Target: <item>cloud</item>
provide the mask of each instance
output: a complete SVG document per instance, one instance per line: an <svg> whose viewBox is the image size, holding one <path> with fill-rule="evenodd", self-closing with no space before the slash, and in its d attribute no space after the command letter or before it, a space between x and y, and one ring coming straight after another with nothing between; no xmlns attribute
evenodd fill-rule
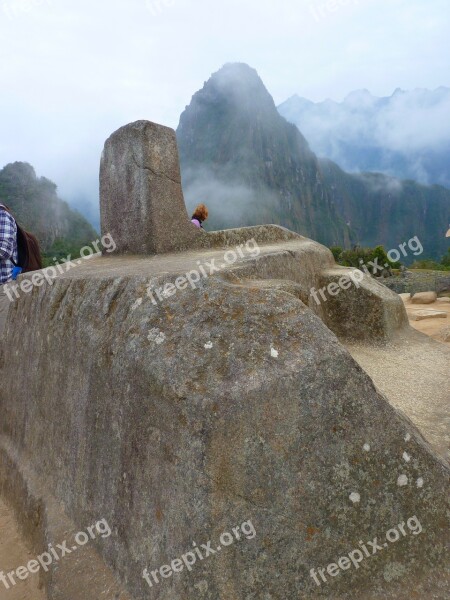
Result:
<svg viewBox="0 0 450 600"><path fill-rule="evenodd" d="M295 96L279 107L280 113L298 126L318 155L332 159L345 169L351 171L379 171L400 177L414 179L426 184L435 183L450 185L450 174L448 166L448 158L450 150L450 88L441 87L433 91L418 89L408 92L397 89L390 97L379 98L372 95L366 90L351 92L341 104L330 100L314 104Z"/></svg>
<svg viewBox="0 0 450 600"><path fill-rule="evenodd" d="M317 21L311 12L311 0L230 0L214 3L209 0L161 0L161 11L143 0L0 0L0 76L2 83L0 102L0 166L16 160L30 161L39 173L53 179L58 185L62 196L74 202L81 196L91 198L93 205L98 205L98 168L103 141L118 127L138 119L148 119L177 128L179 116L191 97L211 74L227 62L242 61L257 69L269 90L278 103L293 93L300 82L303 94L315 99L328 96L338 98L349 90L366 86L382 94L396 87L436 87L446 82L450 68L448 45L449 13L446 0L362 0L356 5L351 2ZM3 9L14 5L23 7L10 18ZM314 0L314 6L325 4L325 0Z"/></svg>
<svg viewBox="0 0 450 600"><path fill-rule="evenodd" d="M450 141L450 89L441 88L433 93L423 90L418 90L408 93L399 91L394 94L387 105L378 114L375 123L374 140L389 150L408 154L430 148L437 148L447 145Z"/></svg>
<svg viewBox="0 0 450 600"><path fill-rule="evenodd" d="M386 194L399 195L403 190L403 183L398 179L378 174L372 174L365 173L358 175L358 178L364 182L365 186L369 189L372 194L376 194L381 193Z"/></svg>
<svg viewBox="0 0 450 600"><path fill-rule="evenodd" d="M264 211L268 210L270 214L278 203L278 195L265 188L254 189L240 182L233 181L232 175L226 167L213 170L206 167L196 167L183 169L183 184L185 200L189 215L193 212L196 205L202 203L207 205L210 215L208 222L208 229L212 230L217 229L237 227L253 224L261 224L265 222Z"/></svg>

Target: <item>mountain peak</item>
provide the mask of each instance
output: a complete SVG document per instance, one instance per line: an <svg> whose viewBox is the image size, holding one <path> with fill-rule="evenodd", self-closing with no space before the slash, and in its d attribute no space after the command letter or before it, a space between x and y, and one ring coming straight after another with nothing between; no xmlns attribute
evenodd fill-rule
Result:
<svg viewBox="0 0 450 600"><path fill-rule="evenodd" d="M281 117L270 94L256 71L246 64L226 64L208 80L202 89L194 95L191 103L182 114L177 132L185 195L188 205L194 207L199 198L204 198L211 210L210 226L218 228L243 226L262 222L279 223L283 214L285 226L302 227L303 232L321 238L344 243L348 235L347 226L340 220L327 192L322 190L320 167L317 158L311 151L307 142L298 129ZM313 223L313 212L322 213L322 218Z"/></svg>
<svg viewBox="0 0 450 600"><path fill-rule="evenodd" d="M189 106L188 105L180 118L179 131L187 134L189 130L197 129L199 125L198 121L209 123L210 128L215 124L236 121L240 123L238 130L256 128L258 123L263 121L267 122L280 121L281 117L278 113L273 99L258 74L256 70L244 63L228 63L210 77L205 83L202 89L195 93Z"/></svg>
<svg viewBox="0 0 450 600"><path fill-rule="evenodd" d="M371 94L369 90L365 89L361 89L359 90L355 90L348 94L344 100L344 104L360 107L369 106L376 102L377 99Z"/></svg>
<svg viewBox="0 0 450 600"><path fill-rule="evenodd" d="M251 78L260 78L256 70L246 63L236 62L235 63L229 62L231 63L226 63L216 72L211 76L214 77L222 75L227 75L238 78L244 77Z"/></svg>
<svg viewBox="0 0 450 600"><path fill-rule="evenodd" d="M6 164L3 169L3 173L17 178L23 180L33 181L37 178L35 170L33 166L26 162L20 161L15 162Z"/></svg>
<svg viewBox="0 0 450 600"><path fill-rule="evenodd" d="M6 165L0 172L0 203L5 204L10 207L18 221L27 229L35 234L39 239L42 249L50 253L50 257L54 256L53 252L58 253L61 248L70 249L83 246L95 239L96 233L87 221L79 213L75 212L64 202L58 197L56 185L45 177L37 177L35 170L29 163L17 161Z"/></svg>
<svg viewBox="0 0 450 600"><path fill-rule="evenodd" d="M291 108L296 109L302 109L306 107L310 108L314 106L314 103L308 99L302 97L297 94L295 94L289 98L278 107L279 110L290 110Z"/></svg>
<svg viewBox="0 0 450 600"><path fill-rule="evenodd" d="M269 103L271 108L275 106L271 96L265 86L257 71L245 63L227 63L223 67L213 74L205 84L203 89L198 94L210 93L216 96L226 97L239 103L248 101L250 99L257 104L263 103L267 106Z"/></svg>

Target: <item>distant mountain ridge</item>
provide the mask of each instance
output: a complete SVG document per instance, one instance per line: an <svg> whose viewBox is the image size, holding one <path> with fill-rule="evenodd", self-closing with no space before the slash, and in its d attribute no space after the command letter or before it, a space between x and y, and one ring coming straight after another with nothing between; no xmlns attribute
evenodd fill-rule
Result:
<svg viewBox="0 0 450 600"><path fill-rule="evenodd" d="M332 190L332 196L340 214L349 225L355 237L362 246L373 247L381 244L385 246L386 250L397 249L401 243L405 243L417 236L424 248L424 256L440 260L447 252L450 240L445 238L450 220L450 191L441 186L424 186L410 180L404 181L377 173L350 174L345 172L335 162L321 158L320 163L325 180ZM410 256L403 261L407 263L412 262L414 257Z"/></svg>
<svg viewBox="0 0 450 600"><path fill-rule="evenodd" d="M450 218L450 191L438 186L424 187L412 181L404 182L387 176L374 174L351 175L331 161L318 159L303 135L279 114L272 98L255 70L244 64L228 64L214 74L193 97L191 103L182 114L177 132L184 188L189 209L202 200L210 206L212 215L209 227L213 229L269 222L278 223L328 245L374 245L381 244L391 249L415 236L422 236L426 255L439 259L447 252L448 242L445 237Z"/></svg>
<svg viewBox="0 0 450 600"><path fill-rule="evenodd" d="M36 235L44 252L49 251L55 242L63 241L65 245L77 248L96 240L97 235L94 229L80 213L71 209L68 204L60 199L57 194L57 186L52 182L44 177L37 178L34 168L30 164L21 162L7 164L0 172L0 202L6 204L11 209L18 221L23 227Z"/></svg>
<svg viewBox="0 0 450 600"><path fill-rule="evenodd" d="M350 93L341 103L330 100L316 103L295 95L278 107L280 114L299 128L304 134L317 154L337 162L344 169L352 172L363 171L375 171L405 179L412 179L424 184L439 184L450 188L450 88L441 87L435 90L418 89L408 92L398 89L389 97L375 97L367 90L358 90Z"/></svg>
<svg viewBox="0 0 450 600"><path fill-rule="evenodd" d="M218 228L266 223L280 224L331 244L350 244L350 230L339 215L323 180L319 163L302 134L278 114L275 104L256 71L244 64L230 64L215 73L200 91L195 94L190 105L182 114L177 132L184 187L188 206L192 208L199 198L203 200L211 207L210 228Z"/></svg>

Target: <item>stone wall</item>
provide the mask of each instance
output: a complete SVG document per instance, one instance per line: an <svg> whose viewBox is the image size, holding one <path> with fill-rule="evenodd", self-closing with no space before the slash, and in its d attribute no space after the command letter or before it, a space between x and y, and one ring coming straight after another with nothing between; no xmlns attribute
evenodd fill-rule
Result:
<svg viewBox="0 0 450 600"><path fill-rule="evenodd" d="M425 272L419 271L410 271L404 276L397 276L383 279L381 283L397 293L409 293L414 294L419 292L434 291L441 293L450 292L450 272L429 271Z"/></svg>
<svg viewBox="0 0 450 600"><path fill-rule="evenodd" d="M412 424L393 409L322 321L295 296L280 289L264 289L248 280L245 286L217 276L156 306L144 301L148 280L144 277L116 275L110 269L110 277L68 277L58 279L51 288L38 289L14 305L9 322L1 375L1 431L6 440L29 460L35 473L81 528L94 519L107 518L114 535L99 542L98 550L136 600L246 599L253 598L408 598L414 589L425 598L427 589L446 585L443 560L447 523L444 491L450 471L434 454ZM318 586L309 571L333 563L364 541L383 537L388 530L416 515L424 530L420 536L408 535L384 552ZM158 569L197 545L212 540L215 548L221 534L250 519L257 533L254 539L243 540L196 564L192 573L182 572L150 588L142 577L143 568Z"/></svg>

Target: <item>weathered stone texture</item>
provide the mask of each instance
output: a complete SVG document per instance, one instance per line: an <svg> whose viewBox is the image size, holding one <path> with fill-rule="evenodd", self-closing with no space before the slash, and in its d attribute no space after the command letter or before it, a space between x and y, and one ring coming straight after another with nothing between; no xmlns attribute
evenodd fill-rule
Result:
<svg viewBox="0 0 450 600"><path fill-rule="evenodd" d="M431 304L437 301L437 293L433 291L428 291L430 292L421 292L414 294L411 298L411 303L414 304Z"/></svg>
<svg viewBox="0 0 450 600"><path fill-rule="evenodd" d="M29 530L36 538L106 518L112 530L111 537L95 541L98 550L134 600L274 600L328 598L339 600L408 600L414 596L442 600L450 594L445 548L448 538L448 466L437 457L411 422L393 409L335 336L383 343L408 324L402 299L362 273L359 282L318 306L311 301L311 290L337 281L350 270L336 268L330 250L280 227L266 226L206 234L190 224L184 205L174 131L141 120L119 130L106 142L100 171L102 232L111 234L121 254L173 253L163 256L92 259L56 279L51 286L38 288L12 305L0 361L0 477L0 490L22 510L24 522L38 511L40 522ZM89 586L89 563L81 563L86 577L73 585L69 563L50 574L49 600L78 600L80 588L86 600L129 597L101 570L92 554L92 590ZM209 540L216 549L220 535L249 520L256 529L256 538L234 543L186 570L149 587L142 577L143 569L155 570ZM415 516L424 530L418 537L410 532L355 567L318 586L310 576L310 569L325 568L364 543L378 538ZM152 302L147 292L215 259L220 272L167 295L161 302ZM262 246L259 252L229 266L223 251L253 240ZM66 510L73 524L63 520L54 528L55 505ZM39 478L43 492L36 492L30 481Z"/></svg>
<svg viewBox="0 0 450 600"><path fill-rule="evenodd" d="M185 249L195 245L195 240L203 235L190 221L185 207L181 183L176 136L172 129L147 121L139 121L120 128L106 142L102 157L100 171L100 192L101 226L103 234L111 234L117 245L117 253L151 254Z"/></svg>
<svg viewBox="0 0 450 600"><path fill-rule="evenodd" d="M319 311L325 323L338 337L365 342L370 342L374 341L385 342L392 338L402 329L408 326L408 320L405 308L402 300L399 296L371 277L361 273L362 280L354 279L348 289L339 289L337 295L326 294L327 300L322 303ZM343 276L350 277L355 270L337 266L323 271L319 275L319 287L327 286L331 283L337 284Z"/></svg>
<svg viewBox="0 0 450 600"><path fill-rule="evenodd" d="M5 354L0 402L2 432L29 457L37 473L78 525L106 517L114 534L97 546L110 566L118 573L136 600L229 600L309 598L407 599L414 589L420 596L443 600L448 593L444 549L448 536L445 496L449 471L430 449L412 424L392 408L321 320L295 296L296 288L262 289L259 282L232 283L215 277L200 283L197 290L185 289L155 307L146 297L147 278L124 277L60 279L49 289L40 289L13 306L7 337L8 347L22 350ZM239 542L197 564L191 573L183 572L150 589L142 578L142 568L156 569L192 548L192 542L217 544L220 534L249 519L257 531L256 539ZM318 587L309 575L310 568L325 567L359 546L358 542L384 538L386 531L416 515L424 529L419 536L408 535L349 571ZM19 327L25 314L28 328Z"/></svg>

